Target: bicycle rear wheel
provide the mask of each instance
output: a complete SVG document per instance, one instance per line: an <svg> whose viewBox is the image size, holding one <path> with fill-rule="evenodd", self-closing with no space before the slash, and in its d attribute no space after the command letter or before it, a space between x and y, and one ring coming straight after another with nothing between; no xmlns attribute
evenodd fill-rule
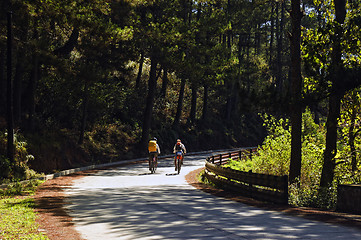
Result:
<svg viewBox="0 0 361 240"><path fill-rule="evenodd" d="M155 173L155 158L153 157L150 161L150 169L151 173Z"/></svg>
<svg viewBox="0 0 361 240"><path fill-rule="evenodd" d="M177 169L178 175L180 172L182 163L181 158L182 157L177 157Z"/></svg>

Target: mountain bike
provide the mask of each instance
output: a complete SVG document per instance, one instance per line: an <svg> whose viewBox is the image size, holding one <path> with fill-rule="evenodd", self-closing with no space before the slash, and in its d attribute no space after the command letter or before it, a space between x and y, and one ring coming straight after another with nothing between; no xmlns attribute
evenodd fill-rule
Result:
<svg viewBox="0 0 361 240"><path fill-rule="evenodd" d="M155 173L155 172L157 168L157 158L155 154L154 154L150 160L148 161L150 161L149 166L151 173Z"/></svg>
<svg viewBox="0 0 361 240"><path fill-rule="evenodd" d="M175 160L176 158L175 164L176 162L175 166L175 170L179 175L183 161L183 152L181 151L180 151L176 152Z"/></svg>

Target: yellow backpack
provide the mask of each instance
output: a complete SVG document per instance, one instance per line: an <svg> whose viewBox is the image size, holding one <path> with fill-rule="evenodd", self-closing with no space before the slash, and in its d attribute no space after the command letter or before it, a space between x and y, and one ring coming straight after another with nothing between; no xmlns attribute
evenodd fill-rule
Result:
<svg viewBox="0 0 361 240"><path fill-rule="evenodd" d="M152 141L149 141L148 147L148 151L151 152L157 152L157 144L155 140L150 140Z"/></svg>

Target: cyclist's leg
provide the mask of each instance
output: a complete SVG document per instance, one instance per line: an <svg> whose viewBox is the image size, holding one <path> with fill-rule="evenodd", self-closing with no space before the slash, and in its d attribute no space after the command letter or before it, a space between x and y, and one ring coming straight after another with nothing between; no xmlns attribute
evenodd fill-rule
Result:
<svg viewBox="0 0 361 240"><path fill-rule="evenodd" d="M175 171L177 171L177 155L175 155L174 160Z"/></svg>
<svg viewBox="0 0 361 240"><path fill-rule="evenodd" d="M151 170L151 166L153 159L153 153L149 153L149 157L148 161L149 165L149 170Z"/></svg>

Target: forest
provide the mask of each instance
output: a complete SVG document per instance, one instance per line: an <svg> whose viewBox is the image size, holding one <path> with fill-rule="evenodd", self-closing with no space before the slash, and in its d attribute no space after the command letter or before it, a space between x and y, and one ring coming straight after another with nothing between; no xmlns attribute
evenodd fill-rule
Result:
<svg viewBox="0 0 361 240"><path fill-rule="evenodd" d="M341 0L200 0L63 0L2 0L0 7L0 179L27 179L38 172L47 173L91 163L106 162L143 156L147 154L146 144L151 137L157 137L163 154L170 153L177 138L181 138L190 151L239 147L260 146L260 160L264 172L274 166L282 166L281 174L289 174L291 183L299 181L312 182L312 186L327 188L335 183L359 183L361 179L360 167L361 67L361 2ZM11 140L15 146L9 147Z"/></svg>

